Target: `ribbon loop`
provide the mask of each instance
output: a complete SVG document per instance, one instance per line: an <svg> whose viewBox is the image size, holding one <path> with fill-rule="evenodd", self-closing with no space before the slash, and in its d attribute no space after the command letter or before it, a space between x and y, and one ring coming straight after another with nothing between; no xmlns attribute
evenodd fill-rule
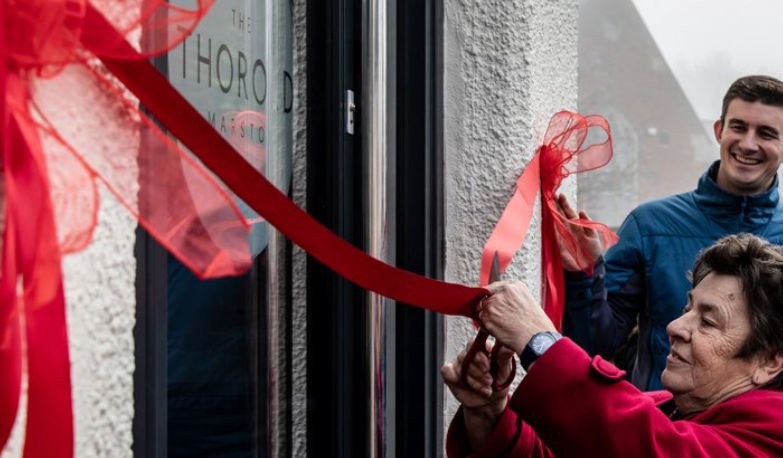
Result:
<svg viewBox="0 0 783 458"><path fill-rule="evenodd" d="M15 70L34 70L40 77L55 74L66 64L73 61L80 43L80 37L86 10L86 0L51 0L47 1L33 0L6 0L5 14L3 18L5 28L6 50L6 65Z"/></svg>
<svg viewBox="0 0 783 458"><path fill-rule="evenodd" d="M583 226L594 230L600 234L605 249L617 242L617 237L608 227L600 223L581 219L569 220L560 212L554 198L563 180L572 173L581 173L599 168L608 163L612 156L611 135L608 123L604 118L596 115L585 117L577 113L562 111L552 117L545 133L543 143L518 180L515 192L505 209L483 250L480 284L487 284L493 255L498 252L501 273L508 267L514 254L520 249L525 239L532 216L535 201L540 189L542 201L542 230L543 302L548 315L558 329L562 320L563 300L563 280L560 244L576 261L580 269L592 274L593 261L586 249L572 235L567 225ZM606 133L607 139L599 144L583 147L590 128L598 128Z"/></svg>

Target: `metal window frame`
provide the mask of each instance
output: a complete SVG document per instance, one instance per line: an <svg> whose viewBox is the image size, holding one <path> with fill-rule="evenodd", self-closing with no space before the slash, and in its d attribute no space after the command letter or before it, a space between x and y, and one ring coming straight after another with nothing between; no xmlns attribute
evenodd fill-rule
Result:
<svg viewBox="0 0 783 458"><path fill-rule="evenodd" d="M361 177L363 164L360 149L362 142L362 116L355 116L354 134L347 133L345 127L349 90L354 91L354 100L362 100L360 63L360 16L358 0L307 0L307 207L309 213L347 241L357 246L363 246ZM367 373L361 342L366 340L364 325L366 314L363 291L323 266L312 258L308 258L307 267L307 425L307 456L366 456L364 428L366 421L363 403L367 396L361 374Z"/></svg>
<svg viewBox="0 0 783 458"><path fill-rule="evenodd" d="M134 458L159 457L167 457L167 395L167 250L139 225L136 231L136 318L134 330L135 369L133 378L134 414L132 425L133 442L132 447ZM166 54L152 59L152 63L164 76L168 77L168 60ZM140 173L149 172L142 169Z"/></svg>
<svg viewBox="0 0 783 458"><path fill-rule="evenodd" d="M398 0L397 123L398 132L397 167L397 266L440 280L444 275L443 255L444 231L443 171L442 34L442 0ZM439 371L444 355L444 324L442 315L414 307L397 307L397 400L396 404L397 438L397 456L439 457L443 455L443 386Z"/></svg>
<svg viewBox="0 0 783 458"><path fill-rule="evenodd" d="M388 186L397 207L392 214L395 231L390 243L396 265L435 278L443 278L442 51L442 0L394 0L390 6L390 27L396 30L390 49L394 68L389 103L397 107L390 127L394 160ZM309 0L307 6L308 211L350 243L364 247L362 191L366 158L360 153L366 128L360 120L352 135L345 132L347 89L355 92L354 100L366 100L362 97L361 28L362 0ZM364 292L309 258L307 274L308 340L308 412L307 453L311 456L363 456L378 450L368 430L371 397L365 378L369 371L366 354L368 310ZM438 457L443 455L443 390L439 372L443 357L443 320L439 315L409 306L392 306L391 331L386 343L388 362L395 366L387 380L385 427L387 441L380 452L394 455Z"/></svg>

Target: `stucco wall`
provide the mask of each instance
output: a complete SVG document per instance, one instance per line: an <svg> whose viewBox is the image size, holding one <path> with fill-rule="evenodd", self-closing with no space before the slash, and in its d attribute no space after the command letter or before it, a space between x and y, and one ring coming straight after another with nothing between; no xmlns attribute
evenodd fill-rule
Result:
<svg viewBox="0 0 783 458"><path fill-rule="evenodd" d="M132 457L132 424L134 412L133 393L133 375L135 368L133 328L135 324L135 292L136 262L134 251L136 222L108 192L102 192L102 203L99 216L100 221L91 245L87 250L64 258L64 269L72 369L72 377L75 429L75 457Z"/></svg>
<svg viewBox="0 0 783 458"><path fill-rule="evenodd" d="M576 110L577 90L577 65L578 1L524 0L501 1L479 0L446 0L444 34L445 65L444 74L444 112L446 207L446 280L476 285L478 281L482 248L514 190L514 183L534 154L551 115L563 109ZM540 297L540 213L537 208L524 245L504 275L504 279L522 279L536 296ZM453 359L475 333L471 322L463 318L447 318L446 323L446 359ZM446 389L445 425L447 426L457 407L456 401ZM562 190L573 198L576 183L570 178Z"/></svg>
<svg viewBox="0 0 783 458"><path fill-rule="evenodd" d="M292 284L292 353L293 357L292 366L292 435L290 439L292 456L302 456L306 455L307 421L307 389L306 290L306 254L299 246L293 245L291 278ZM292 181L292 198L301 208L306 209L306 152L307 140L306 119L306 95L307 91L306 80L306 0L293 0L294 50L294 140L293 174Z"/></svg>

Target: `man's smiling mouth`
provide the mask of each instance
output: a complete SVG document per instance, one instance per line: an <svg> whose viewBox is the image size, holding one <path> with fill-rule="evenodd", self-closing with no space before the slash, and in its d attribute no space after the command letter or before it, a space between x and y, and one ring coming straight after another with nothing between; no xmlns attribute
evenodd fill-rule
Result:
<svg viewBox="0 0 783 458"><path fill-rule="evenodd" d="M757 165L762 163L761 159L749 158L745 157L732 153L732 157L736 160L742 164L749 165Z"/></svg>

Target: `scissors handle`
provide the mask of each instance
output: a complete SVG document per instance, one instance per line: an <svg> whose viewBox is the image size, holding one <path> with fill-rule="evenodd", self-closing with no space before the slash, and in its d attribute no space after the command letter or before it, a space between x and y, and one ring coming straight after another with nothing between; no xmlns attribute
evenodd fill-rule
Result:
<svg viewBox="0 0 783 458"><path fill-rule="evenodd" d="M493 378L492 388L494 392L502 391L508 388L514 380L516 373L516 361L512 357L512 370L507 380L502 383L498 383L498 377L499 367L497 359L501 346L497 341L491 352L486 347L486 342L489 335L486 330L480 329L473 343L469 349L462 363L461 372L461 382L463 386L468 387L467 380L467 374L469 365L479 351L490 357L490 374Z"/></svg>

